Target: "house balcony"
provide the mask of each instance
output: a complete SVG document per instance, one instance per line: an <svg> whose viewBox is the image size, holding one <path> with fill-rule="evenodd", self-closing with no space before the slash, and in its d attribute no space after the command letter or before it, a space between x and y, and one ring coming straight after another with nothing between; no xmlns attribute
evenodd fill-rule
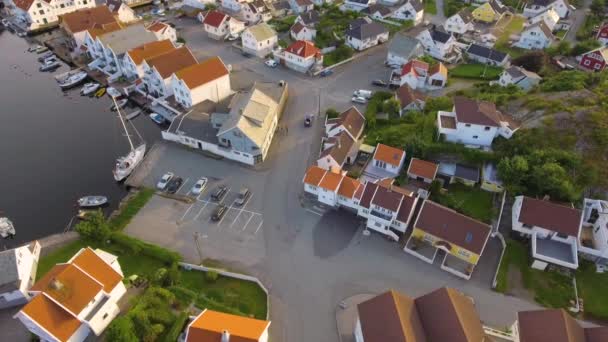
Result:
<svg viewBox="0 0 608 342"><path fill-rule="evenodd" d="M469 280L473 272L475 265L461 259L449 253L446 253L443 261L441 265L441 269L445 271L453 274L464 279Z"/></svg>
<svg viewBox="0 0 608 342"><path fill-rule="evenodd" d="M457 128L456 115L454 112L438 111L437 117L438 123L438 130L440 134L453 135L458 134Z"/></svg>
<svg viewBox="0 0 608 342"><path fill-rule="evenodd" d="M426 262L432 264L437 254L438 250L437 248L428 242L416 237L412 236L408 240L404 248L404 251L409 254L413 255Z"/></svg>
<svg viewBox="0 0 608 342"><path fill-rule="evenodd" d="M578 252L577 243L557 240L549 238L544 238L538 237L536 233L534 233L531 238L532 244L532 254L533 258L549 263L572 269L578 269Z"/></svg>

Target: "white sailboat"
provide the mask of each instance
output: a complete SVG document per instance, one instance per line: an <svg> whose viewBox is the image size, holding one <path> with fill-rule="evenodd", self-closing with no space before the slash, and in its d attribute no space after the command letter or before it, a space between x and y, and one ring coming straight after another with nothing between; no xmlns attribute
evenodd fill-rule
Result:
<svg viewBox="0 0 608 342"><path fill-rule="evenodd" d="M125 121L116 102L115 97L111 97L118 112L118 116L123 127L128 141L131 149L129 153L125 156L118 158L115 167L113 171L114 179L117 181L121 181L128 177L139 163L142 161L146 151L146 144L144 143L136 147L134 145L128 132Z"/></svg>
<svg viewBox="0 0 608 342"><path fill-rule="evenodd" d="M8 218L4 217L0 217L0 236L3 238L8 238L14 236L16 232L13 224Z"/></svg>

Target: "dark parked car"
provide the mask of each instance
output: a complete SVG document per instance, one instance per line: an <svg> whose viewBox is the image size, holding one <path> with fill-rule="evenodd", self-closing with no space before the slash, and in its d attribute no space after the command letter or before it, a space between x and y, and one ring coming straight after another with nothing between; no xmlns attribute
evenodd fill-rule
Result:
<svg viewBox="0 0 608 342"><path fill-rule="evenodd" d="M331 75L332 73L333 75L333 70L329 69L330 70L323 70L320 74L321 77L326 77Z"/></svg>
<svg viewBox="0 0 608 342"><path fill-rule="evenodd" d="M219 186L218 186L211 196L212 199L219 202L226 194L228 190L226 186L222 185L221 185Z"/></svg>
<svg viewBox="0 0 608 342"><path fill-rule="evenodd" d="M307 115L305 118L304 122L305 126L306 127L310 127L312 123L312 120L311 115Z"/></svg>
<svg viewBox="0 0 608 342"><path fill-rule="evenodd" d="M174 194L176 193L183 183L183 179L180 177L176 177L172 179L171 179L166 188L167 193Z"/></svg>
<svg viewBox="0 0 608 342"><path fill-rule="evenodd" d="M237 206L241 206L245 204L251 195L251 191L248 188L244 187L239 191L239 194L236 200L235 199L235 203Z"/></svg>
<svg viewBox="0 0 608 342"><path fill-rule="evenodd" d="M227 210L227 206L223 204L219 204L215 209L212 214L212 217L211 217L213 221L217 221L221 220L224 215L225 215Z"/></svg>
<svg viewBox="0 0 608 342"><path fill-rule="evenodd" d="M372 85L380 87L386 87L387 85L388 84L384 81L377 79L372 81Z"/></svg>

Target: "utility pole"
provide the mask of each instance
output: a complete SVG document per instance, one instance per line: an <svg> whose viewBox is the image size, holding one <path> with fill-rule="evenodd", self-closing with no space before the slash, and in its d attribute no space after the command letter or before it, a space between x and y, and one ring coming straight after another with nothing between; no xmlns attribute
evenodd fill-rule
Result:
<svg viewBox="0 0 608 342"><path fill-rule="evenodd" d="M202 265L203 263L203 258L200 243L199 239L200 235L201 234L197 231L198 232L194 232L194 239L196 247L199 257L199 264Z"/></svg>

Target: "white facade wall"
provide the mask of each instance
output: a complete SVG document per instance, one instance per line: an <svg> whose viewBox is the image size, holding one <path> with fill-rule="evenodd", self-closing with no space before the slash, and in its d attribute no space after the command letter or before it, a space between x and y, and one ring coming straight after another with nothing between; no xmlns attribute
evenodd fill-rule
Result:
<svg viewBox="0 0 608 342"><path fill-rule="evenodd" d="M346 36L346 44L352 48L356 50L361 51L370 48L379 44L379 42L384 42L388 40L389 34L388 32L382 34L375 37L367 38L369 39L360 40L354 37L350 36Z"/></svg>
<svg viewBox="0 0 608 342"><path fill-rule="evenodd" d="M295 40L305 40L310 41L314 40L314 39L316 35L316 30L312 29L308 27L304 27L301 31L296 34L290 31L290 36Z"/></svg>
<svg viewBox="0 0 608 342"><path fill-rule="evenodd" d="M175 28L171 27L172 26L167 26L166 28L158 32L153 32L159 41L167 39L174 43L177 41L177 36Z"/></svg>
<svg viewBox="0 0 608 342"><path fill-rule="evenodd" d="M524 49L544 49L551 45L551 40L545 36L544 32L538 27L534 27L523 32L519 40L513 45Z"/></svg>
<svg viewBox="0 0 608 342"><path fill-rule="evenodd" d="M125 77L130 78L143 78L144 74L143 65L142 67L143 61L140 65L136 65L132 59L130 58L129 54L125 53L123 60L123 72Z"/></svg>
<svg viewBox="0 0 608 342"><path fill-rule="evenodd" d="M389 51L387 55L387 61L389 65L397 65L401 66L408 63L409 61L410 60L400 55L395 54Z"/></svg>
<svg viewBox="0 0 608 342"><path fill-rule="evenodd" d="M231 94L230 81L229 75L226 75L216 80L207 83L193 89L189 89L185 83L181 80L177 79L174 74L171 79L171 84L176 100L186 108L188 108L204 101L208 99L214 102L219 102L225 99Z"/></svg>
<svg viewBox="0 0 608 342"><path fill-rule="evenodd" d="M372 162L375 167L381 168L389 172L396 173L398 174L403 164L404 158L402 158L399 165L394 165L390 164L374 159L373 158Z"/></svg>
<svg viewBox="0 0 608 342"><path fill-rule="evenodd" d="M9 292L0 293L0 298L2 298L8 302L13 302L16 304L21 304L25 301L30 299L29 288L33 283L35 276L33 272L37 265L39 258L41 246L37 241L32 252L27 245L13 249L17 264L17 268L18 276L20 280L19 289Z"/></svg>
<svg viewBox="0 0 608 342"><path fill-rule="evenodd" d="M553 8L558 14L561 19L565 18L569 15L572 10L563 0L556 0L547 7ZM527 5L524 9L523 14L525 17L532 18L545 11L548 8L545 6L539 6L530 4L532 5Z"/></svg>
<svg viewBox="0 0 608 342"><path fill-rule="evenodd" d="M417 12L413 7L409 1L395 11L391 16L392 17L397 19L406 20L412 20L415 26L422 22L424 15L424 10Z"/></svg>
<svg viewBox="0 0 608 342"><path fill-rule="evenodd" d="M447 19L444 26L447 32L457 33L458 34L463 34L469 31L474 30L474 26L471 22L467 24L463 21L459 14L455 14Z"/></svg>
<svg viewBox="0 0 608 342"><path fill-rule="evenodd" d="M337 196L336 192L330 191L319 187L318 198L319 202L332 206L336 206L337 202Z"/></svg>
<svg viewBox="0 0 608 342"><path fill-rule="evenodd" d="M90 333L90 328L85 324L81 324L81 325L68 340L68 342L81 342L85 340Z"/></svg>
<svg viewBox="0 0 608 342"><path fill-rule="evenodd" d="M178 135L165 131L161 132L163 139L179 143L195 149L198 149L210 152L224 157L233 160L250 165L255 165L254 156L250 154L221 147L215 144L188 137Z"/></svg>
<svg viewBox="0 0 608 342"><path fill-rule="evenodd" d="M259 42L249 30L245 30L241 36L243 48L254 53L259 57L263 57L270 52L277 46L278 42L278 36L276 35L265 40L260 41Z"/></svg>
<svg viewBox="0 0 608 342"><path fill-rule="evenodd" d="M240 12L242 7L241 6L241 1L237 0L221 0L221 7L222 7L232 12Z"/></svg>
<svg viewBox="0 0 608 342"><path fill-rule="evenodd" d="M169 96L173 94L173 89L171 85L171 76L166 78L166 79L161 76L155 68L150 68L144 60L143 66L144 74L143 83L147 86L149 94L158 98L163 97Z"/></svg>
<svg viewBox="0 0 608 342"><path fill-rule="evenodd" d="M357 317L354 334L356 342L365 342L363 336L362 332L361 323L359 317Z"/></svg>
<svg viewBox="0 0 608 342"><path fill-rule="evenodd" d="M338 164L332 157L328 155L328 156L321 158L320 157L317 161L317 166L326 170L334 170L341 169L342 165Z"/></svg>

